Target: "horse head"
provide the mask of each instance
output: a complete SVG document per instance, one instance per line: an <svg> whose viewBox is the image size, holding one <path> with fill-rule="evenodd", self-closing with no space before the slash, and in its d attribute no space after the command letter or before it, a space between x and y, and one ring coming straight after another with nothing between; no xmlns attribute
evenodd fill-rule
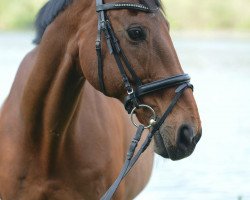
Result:
<svg viewBox="0 0 250 200"><path fill-rule="evenodd" d="M128 1L134 5L145 6L149 11L137 9L130 9L128 3L125 9L104 8L97 5L99 19L97 22L97 17L93 17L89 22L84 21L84 27L79 33L79 56L81 68L86 79L98 90L104 92L108 96L116 98L123 102L128 92L125 88L124 78L121 74L121 69L116 65L130 65L132 70L128 67L123 68L131 88L136 90L139 84L146 84L161 80L167 77L172 77L177 75L184 74L170 36L169 31L169 24L161 10L159 1L156 0L152 1L139 1ZM188 88L184 92L169 116L154 137L155 145L155 152L163 157L175 160L181 159L190 155L193 151L201 136L202 129L199 115L196 103L193 95L192 88ZM139 97L140 104L146 104L153 108L156 112L157 116L162 116L175 94L176 86L173 87L161 89ZM147 109L137 109L136 115L140 123L147 125L152 113ZM97 60L94 46L97 42L102 51ZM105 3L111 6L117 2L107 0ZM117 62L117 57L124 57ZM99 39L95 40L97 35L99 35ZM119 54L116 58L114 54ZM106 39L111 41L105 42ZM104 27L102 23L105 23Z"/></svg>

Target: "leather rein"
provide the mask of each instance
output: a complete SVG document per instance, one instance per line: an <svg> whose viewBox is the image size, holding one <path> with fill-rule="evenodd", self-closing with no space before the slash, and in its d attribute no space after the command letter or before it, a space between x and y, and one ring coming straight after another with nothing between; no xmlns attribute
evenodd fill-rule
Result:
<svg viewBox="0 0 250 200"><path fill-rule="evenodd" d="M109 52L113 55L122 78L127 95L125 98L124 103L125 108L131 116L132 123L138 128L129 148L124 165L118 177L102 197L101 200L110 200L114 194L122 180L129 172L140 156L148 147L154 135L162 125L171 112L185 90L185 89L189 88L193 89L193 85L190 82L190 76L187 74L181 74L152 82L151 83L143 84L139 77L136 74L133 68L129 62L116 37L109 19L106 12L110 10L127 9L137 10L141 12L150 13L155 12L160 9L150 9L147 5L132 3L108 3L104 4L102 0L96 0L96 11L98 15L98 29L96 43L96 49L98 60L98 71L99 85L101 90L104 94L108 94L106 92L103 74L102 44L102 34L106 35L105 36ZM149 106L140 103L140 98L143 96L163 89L175 87L177 86L174 97L161 118L157 119L155 111ZM138 125L133 121L133 116L137 109L141 108L149 109L153 114L148 126ZM136 154L134 155L136 147L141 138L143 131L147 128L152 128L144 142ZM135 87L132 86L126 73L125 67L127 69L135 83Z"/></svg>

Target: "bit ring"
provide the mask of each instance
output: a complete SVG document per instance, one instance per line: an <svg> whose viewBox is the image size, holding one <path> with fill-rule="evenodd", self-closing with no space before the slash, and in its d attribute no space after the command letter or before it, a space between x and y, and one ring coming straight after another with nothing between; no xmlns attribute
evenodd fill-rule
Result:
<svg viewBox="0 0 250 200"><path fill-rule="evenodd" d="M136 107L135 106L131 112L131 114L130 118L133 125L138 128L140 126L134 122L134 117L133 117L135 113L136 110L141 108L145 108L151 111L152 113L152 117L151 117L148 125L143 128L148 129L152 127L156 122L156 114L153 108L150 106L144 104L140 104L138 108Z"/></svg>

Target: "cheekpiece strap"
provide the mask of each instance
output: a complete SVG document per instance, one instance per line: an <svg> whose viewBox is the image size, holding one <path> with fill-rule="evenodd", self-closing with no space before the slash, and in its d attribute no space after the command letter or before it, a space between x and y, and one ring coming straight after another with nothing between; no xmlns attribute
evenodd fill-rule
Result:
<svg viewBox="0 0 250 200"><path fill-rule="evenodd" d="M150 8L142 4L123 3L108 3L104 4L100 4L96 6L96 10L97 12L111 10L125 9L129 9L136 10L144 12L151 12Z"/></svg>

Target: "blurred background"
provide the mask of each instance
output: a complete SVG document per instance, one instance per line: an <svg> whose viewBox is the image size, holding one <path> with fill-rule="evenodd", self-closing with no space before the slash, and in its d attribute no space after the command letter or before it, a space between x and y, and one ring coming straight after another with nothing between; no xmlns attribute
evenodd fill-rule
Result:
<svg viewBox="0 0 250 200"><path fill-rule="evenodd" d="M203 126L203 136L195 151L189 158L176 162L165 160L156 156L153 174L150 182L144 191L135 200L162 200L166 199L187 200L250 200L250 88L250 0L229 0L225 1L211 0L207 1L195 0L163 0L166 15L171 25L171 35L184 70L191 75L195 88L194 92L199 108ZM31 42L34 37L33 22L38 9L47 1L43 0L0 0L0 104L2 104L9 91L19 64L26 53L34 47Z"/></svg>
<svg viewBox="0 0 250 200"><path fill-rule="evenodd" d="M250 12L249 8L250 2L249 0L227 0L227 2L215 0L204 1L196 0L162 0L167 16L171 23L171 27L175 30L224 30L247 31L250 29ZM38 10L47 0L0 0L0 30L9 30L32 29L33 25L33 20Z"/></svg>

